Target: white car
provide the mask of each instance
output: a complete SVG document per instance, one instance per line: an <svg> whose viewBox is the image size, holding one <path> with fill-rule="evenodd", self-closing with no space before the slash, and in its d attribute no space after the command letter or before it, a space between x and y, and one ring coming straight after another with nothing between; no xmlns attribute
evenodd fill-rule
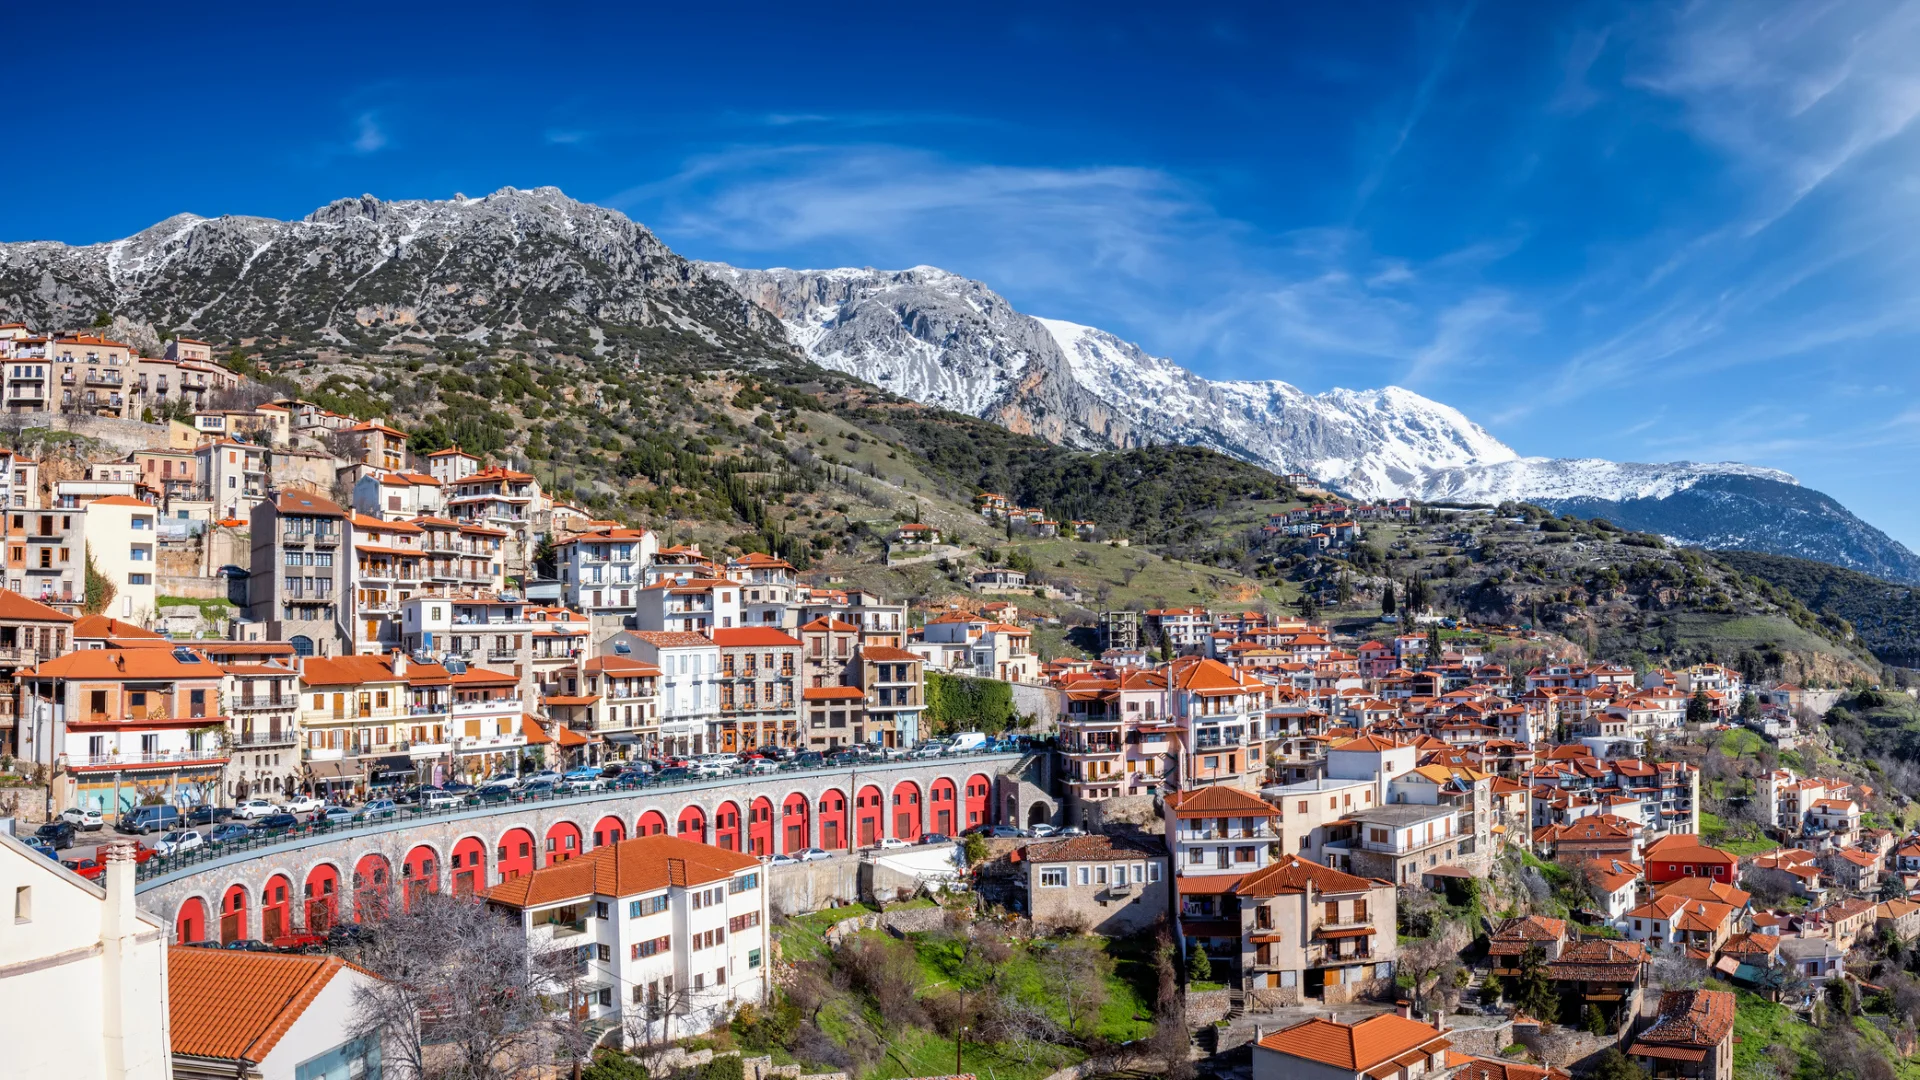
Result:
<svg viewBox="0 0 1920 1080"><path fill-rule="evenodd" d="M762 759L756 759L744 766L744 772L748 775L762 775L778 773L781 769L778 762Z"/></svg>
<svg viewBox="0 0 1920 1080"><path fill-rule="evenodd" d="M908 841L897 838L888 837L880 840L877 846L880 850L894 850L910 848L914 845Z"/></svg>
<svg viewBox="0 0 1920 1080"><path fill-rule="evenodd" d="M266 799L249 799L236 805L234 809L235 817L246 820L252 820L262 818L281 812L280 808Z"/></svg>
<svg viewBox="0 0 1920 1080"><path fill-rule="evenodd" d="M794 853L794 857L800 861L818 861L831 858L833 853L819 847L811 847Z"/></svg>
<svg viewBox="0 0 1920 1080"><path fill-rule="evenodd" d="M285 802L284 811L288 813L299 814L310 814L323 808L326 804L320 798L310 795L298 795Z"/></svg>
<svg viewBox="0 0 1920 1080"><path fill-rule="evenodd" d="M783 854L775 854L764 858L768 865L779 866L793 865L797 864L798 860L790 856Z"/></svg>
<svg viewBox="0 0 1920 1080"><path fill-rule="evenodd" d="M609 783L605 777L595 775L595 776L572 779L565 781L565 788L570 791L577 792L596 792L608 790Z"/></svg>
<svg viewBox="0 0 1920 1080"><path fill-rule="evenodd" d="M99 831L104 825L104 819L100 811L93 809L85 809L74 807L63 810L60 814L60 819L72 825L77 829L88 831Z"/></svg>
<svg viewBox="0 0 1920 1080"><path fill-rule="evenodd" d="M521 782L516 773L504 772L486 780L481 786L501 786L510 790L518 787Z"/></svg>
<svg viewBox="0 0 1920 1080"><path fill-rule="evenodd" d="M448 809L458 806L462 801L460 797L451 792L435 789L421 794L420 805L423 809L430 810Z"/></svg>
<svg viewBox="0 0 1920 1080"><path fill-rule="evenodd" d="M152 847L156 852L163 855L170 855L192 850L204 846L205 840L202 834L195 830L181 830L166 832Z"/></svg>
<svg viewBox="0 0 1920 1080"><path fill-rule="evenodd" d="M1028 834L1034 838L1045 838L1055 836L1059 831L1056 827L1049 824L1036 824L1031 827Z"/></svg>
<svg viewBox="0 0 1920 1080"><path fill-rule="evenodd" d="M524 778L522 786L545 781L557 787L561 784L563 778L561 774L554 770L549 769L530 774Z"/></svg>
<svg viewBox="0 0 1920 1080"><path fill-rule="evenodd" d="M695 765L692 770L692 776L696 778L719 778L733 775L733 765L712 761L704 761Z"/></svg>

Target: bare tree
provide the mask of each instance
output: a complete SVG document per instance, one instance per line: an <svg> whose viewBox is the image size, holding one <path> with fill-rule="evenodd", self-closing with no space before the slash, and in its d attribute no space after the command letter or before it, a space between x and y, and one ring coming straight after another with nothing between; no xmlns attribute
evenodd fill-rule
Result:
<svg viewBox="0 0 1920 1080"><path fill-rule="evenodd" d="M1452 989L1449 975L1460 966L1460 953L1471 941L1472 933L1465 923L1455 920L1446 920L1438 923L1431 935L1403 946L1399 950L1397 968L1415 999L1430 1007Z"/></svg>
<svg viewBox="0 0 1920 1080"><path fill-rule="evenodd" d="M435 1080L443 1076L465 1080L505 1080L518 1075L552 1050L553 1022L542 1002L554 992L555 978L580 967L569 949L535 956L518 920L471 898L428 894L373 926L359 961L382 980L360 990L355 999L348 1030L356 1037L382 1036L387 1048L386 1067L401 1080Z"/></svg>
<svg viewBox="0 0 1920 1080"><path fill-rule="evenodd" d="M1108 1000L1108 979L1115 966L1103 947L1103 939L1080 938L1062 942L1043 960L1042 983L1051 999L1062 1007L1066 1015L1068 1035L1077 1037L1084 1035L1083 1026L1091 1026Z"/></svg>

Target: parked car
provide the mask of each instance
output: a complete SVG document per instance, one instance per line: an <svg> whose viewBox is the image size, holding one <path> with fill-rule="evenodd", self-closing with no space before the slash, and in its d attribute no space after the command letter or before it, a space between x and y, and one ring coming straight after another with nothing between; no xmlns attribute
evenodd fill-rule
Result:
<svg viewBox="0 0 1920 1080"><path fill-rule="evenodd" d="M522 785L517 794L524 798L535 798L550 797L556 793L556 782L552 779L545 778L536 780L532 780Z"/></svg>
<svg viewBox="0 0 1920 1080"><path fill-rule="evenodd" d="M1005 825L994 825L987 835L993 838L1021 838L1027 835L1024 831L1017 827Z"/></svg>
<svg viewBox="0 0 1920 1080"><path fill-rule="evenodd" d="M459 781L453 781L442 785L442 790L461 796L470 794L476 790L474 785Z"/></svg>
<svg viewBox="0 0 1920 1080"><path fill-rule="evenodd" d="M283 812L280 808L268 800L256 798L246 800L237 804L235 808L235 817L245 820L255 820Z"/></svg>
<svg viewBox="0 0 1920 1080"><path fill-rule="evenodd" d="M45 841L56 851L71 847L75 838L76 830L74 825L64 820L48 821L39 826L34 835Z"/></svg>
<svg viewBox="0 0 1920 1080"><path fill-rule="evenodd" d="M354 812L351 808L339 806L330 806L317 811L309 818L311 823L319 825L335 826L349 823L354 820Z"/></svg>
<svg viewBox="0 0 1920 1080"><path fill-rule="evenodd" d="M236 816L235 812L229 807L199 806L192 809L187 815L186 823L190 825L212 825L233 820Z"/></svg>
<svg viewBox="0 0 1920 1080"><path fill-rule="evenodd" d="M587 792L606 791L609 786L608 779L595 773L588 776L576 778L569 778L565 783L567 790L575 792Z"/></svg>
<svg viewBox="0 0 1920 1080"><path fill-rule="evenodd" d="M154 844L154 850L163 855L174 855L205 846L205 840L202 834L195 830L177 830L166 833Z"/></svg>
<svg viewBox="0 0 1920 1080"><path fill-rule="evenodd" d="M368 802L353 813L356 821L388 819L397 816L399 812L398 804L390 799L375 799Z"/></svg>
<svg viewBox="0 0 1920 1080"><path fill-rule="evenodd" d="M234 822L229 822L213 826L211 832L207 834L208 841L214 843L222 843L244 838L251 835L251 830L245 825Z"/></svg>
<svg viewBox="0 0 1920 1080"><path fill-rule="evenodd" d="M286 953L312 953L322 951L327 943L326 937L322 934L308 933L293 933L275 938L270 944L275 951Z"/></svg>
<svg viewBox="0 0 1920 1080"><path fill-rule="evenodd" d="M104 872L105 868L103 864L94 859L89 858L76 861L65 861L61 864L88 880L98 880Z"/></svg>
<svg viewBox="0 0 1920 1080"><path fill-rule="evenodd" d="M584 766L568 770L563 775L563 779L569 782L601 776L601 771L598 767Z"/></svg>
<svg viewBox="0 0 1920 1080"><path fill-rule="evenodd" d="M502 772L488 779L483 786L490 785L501 785L510 789L518 787L522 781L517 774L510 772Z"/></svg>
<svg viewBox="0 0 1920 1080"><path fill-rule="evenodd" d="M252 821L251 828L258 835L276 835L298 828L301 824L299 818L292 814L276 813Z"/></svg>
<svg viewBox="0 0 1920 1080"><path fill-rule="evenodd" d="M775 854L764 858L768 865L775 866L779 866L796 865L799 860L785 854Z"/></svg>
<svg viewBox="0 0 1920 1080"><path fill-rule="evenodd" d="M57 852L50 843L36 835L29 835L23 839L23 843L51 859L58 861Z"/></svg>
<svg viewBox="0 0 1920 1080"><path fill-rule="evenodd" d="M802 751L793 758L794 766L801 769L822 767L825 763L823 755L816 751Z"/></svg>
<svg viewBox="0 0 1920 1080"><path fill-rule="evenodd" d="M1086 835L1085 830L1079 827L1069 826L1059 830L1054 835L1061 838L1073 837L1077 837Z"/></svg>
<svg viewBox="0 0 1920 1080"><path fill-rule="evenodd" d="M268 943L253 939L237 939L224 945L223 949L230 951L263 952L274 952L274 947Z"/></svg>
<svg viewBox="0 0 1920 1080"><path fill-rule="evenodd" d="M121 814L117 823L117 829L122 832L138 834L167 831L181 827L184 817L177 807L170 805L140 806Z"/></svg>
<svg viewBox="0 0 1920 1080"><path fill-rule="evenodd" d="M86 831L98 831L104 827L104 816L97 810L74 807L61 811L60 818L78 829Z"/></svg>
<svg viewBox="0 0 1920 1080"><path fill-rule="evenodd" d="M285 812L296 814L308 814L322 809L325 804L320 798L310 795L297 795L287 801L283 808Z"/></svg>
<svg viewBox="0 0 1920 1080"><path fill-rule="evenodd" d="M696 778L709 779L725 777L733 774L735 768L732 764L715 761L704 761L697 764L691 771L691 775Z"/></svg>
<svg viewBox="0 0 1920 1080"><path fill-rule="evenodd" d="M988 743L987 735L977 732L963 732L953 735L948 741L948 750L953 753L970 753L984 750Z"/></svg>
<svg viewBox="0 0 1920 1080"><path fill-rule="evenodd" d="M480 802L490 804L508 801L514 797L514 789L508 785L496 783L489 783L477 789L473 794Z"/></svg>
<svg viewBox="0 0 1920 1080"><path fill-rule="evenodd" d="M1058 830L1054 825L1042 823L1032 826L1028 831L1028 835L1034 838L1048 838L1057 834Z"/></svg>
<svg viewBox="0 0 1920 1080"><path fill-rule="evenodd" d="M758 758L744 765L744 772L748 775L760 775L771 774L779 772L781 767L779 762L764 758Z"/></svg>
<svg viewBox="0 0 1920 1080"><path fill-rule="evenodd" d="M815 861L824 860L832 857L833 853L819 847L809 847L793 854L799 861Z"/></svg>
<svg viewBox="0 0 1920 1080"><path fill-rule="evenodd" d="M921 843L927 845L936 845L949 844L953 842L952 837L941 833L929 833L921 836Z"/></svg>
<svg viewBox="0 0 1920 1080"><path fill-rule="evenodd" d="M888 837L882 839L874 846L880 850L897 850L910 848L914 845L910 842L899 838Z"/></svg>
<svg viewBox="0 0 1920 1080"><path fill-rule="evenodd" d="M910 753L910 757L914 759L929 759L941 757L947 752L946 744L939 742L927 742L915 747Z"/></svg>
<svg viewBox="0 0 1920 1080"><path fill-rule="evenodd" d="M557 770L547 769L530 774L523 778L523 785L541 782L557 785L563 777Z"/></svg>
<svg viewBox="0 0 1920 1080"><path fill-rule="evenodd" d="M338 949L344 946L364 944L371 936L367 930L358 923L349 921L336 924L327 931L326 944L328 949Z"/></svg>
<svg viewBox="0 0 1920 1080"><path fill-rule="evenodd" d="M449 791L437 789L430 789L422 793L419 804L423 809L430 810L450 809L460 805L463 800L461 796Z"/></svg>
<svg viewBox="0 0 1920 1080"><path fill-rule="evenodd" d="M682 766L671 766L660 770L655 779L661 783L672 783L689 779L693 775L690 769Z"/></svg>

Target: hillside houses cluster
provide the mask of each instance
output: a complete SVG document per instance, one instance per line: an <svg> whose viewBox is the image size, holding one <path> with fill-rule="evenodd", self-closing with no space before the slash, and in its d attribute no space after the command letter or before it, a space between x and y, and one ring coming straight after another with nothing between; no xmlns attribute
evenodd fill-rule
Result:
<svg viewBox="0 0 1920 1080"><path fill-rule="evenodd" d="M1049 516L1044 509L1033 507L1021 507L1004 495L988 492L975 494L973 501L976 509L985 519L1013 523L1021 523L1034 535L1042 538L1064 536L1086 540L1095 538L1098 532L1097 522L1090 520L1071 520L1063 523Z"/></svg>

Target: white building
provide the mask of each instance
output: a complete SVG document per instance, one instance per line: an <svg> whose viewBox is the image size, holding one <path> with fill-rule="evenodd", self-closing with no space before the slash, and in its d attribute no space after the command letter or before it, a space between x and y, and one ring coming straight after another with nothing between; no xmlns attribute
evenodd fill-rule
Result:
<svg viewBox="0 0 1920 1080"><path fill-rule="evenodd" d="M625 528L599 529L556 542L556 563L566 604L589 615L616 612L632 612L638 593L646 584L644 573L659 551L658 539L650 530Z"/></svg>
<svg viewBox="0 0 1920 1080"><path fill-rule="evenodd" d="M658 693L659 747L665 752L678 755L707 753L718 750L720 660L717 642L705 634L683 631L640 631L623 632L608 641L607 651L616 655L628 655L659 668Z"/></svg>
<svg viewBox="0 0 1920 1080"><path fill-rule="evenodd" d="M170 1076L167 1031L167 926L135 908L133 843L119 840L107 849L101 885L89 882L9 836L0 834L0 900L11 906L11 918L0 918L0 1006L5 1013L4 1075L22 1077L58 1077L62 1080L165 1080Z"/></svg>
<svg viewBox="0 0 1920 1080"><path fill-rule="evenodd" d="M230 1080L236 1076L260 1080L307 1080L337 1077L364 1078L384 1075L378 1039L351 1037L356 1000L362 988L376 983L373 975L337 957L266 954L191 946L169 948L168 1007L173 1073L176 1080Z"/></svg>
<svg viewBox="0 0 1920 1080"><path fill-rule="evenodd" d="M582 1010L588 1023L613 1022L629 1034L645 1031L649 1042L701 1034L741 1003L764 1004L768 991L769 948L767 894L758 858L662 834L624 840L507 881L488 892L488 904L519 914L535 955L557 948L580 949L585 960L573 1007Z"/></svg>

